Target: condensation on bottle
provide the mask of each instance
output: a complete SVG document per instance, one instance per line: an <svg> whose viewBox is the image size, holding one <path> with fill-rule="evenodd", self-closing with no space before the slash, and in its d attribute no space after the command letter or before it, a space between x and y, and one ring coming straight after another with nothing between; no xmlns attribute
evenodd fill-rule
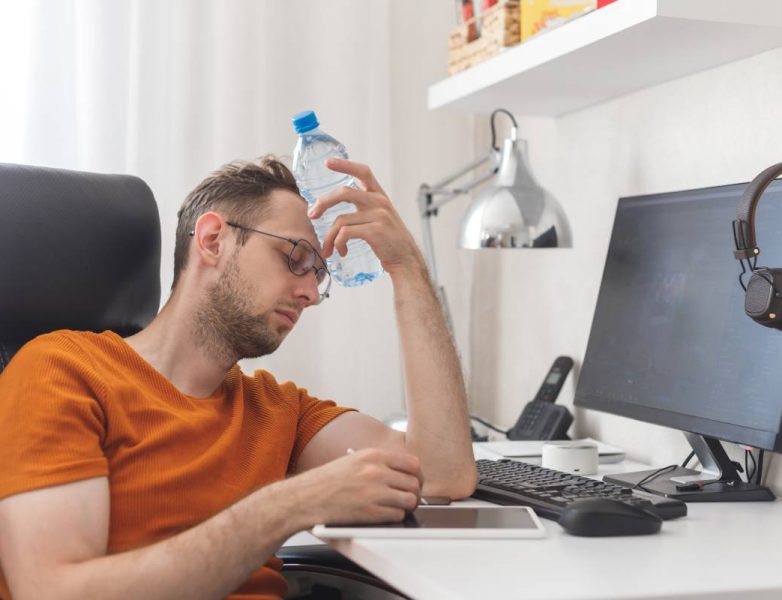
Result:
<svg viewBox="0 0 782 600"><path fill-rule="evenodd" d="M358 187L351 176L333 171L325 165L328 158L348 159L348 154L344 146L334 138L320 129L318 120L314 111L305 111L295 115L292 122L299 137L293 155L293 173L300 191L310 207L317 199L343 187ZM348 253L342 258L336 250L326 260L333 279L339 284L346 287L356 287L377 279L383 271L380 262L369 245L362 239L352 239L347 242ZM352 203L342 202L330 208L319 218L312 221L319 240L322 245L324 237L337 217L343 214L355 212L356 208Z"/></svg>

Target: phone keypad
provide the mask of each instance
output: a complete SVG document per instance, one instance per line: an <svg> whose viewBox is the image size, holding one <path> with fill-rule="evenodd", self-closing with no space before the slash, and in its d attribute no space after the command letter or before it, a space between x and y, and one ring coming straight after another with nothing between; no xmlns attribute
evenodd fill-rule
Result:
<svg viewBox="0 0 782 600"><path fill-rule="evenodd" d="M529 429L533 428L540 417L542 410L542 403L538 403L537 401L533 401L525 411L520 425L522 429Z"/></svg>

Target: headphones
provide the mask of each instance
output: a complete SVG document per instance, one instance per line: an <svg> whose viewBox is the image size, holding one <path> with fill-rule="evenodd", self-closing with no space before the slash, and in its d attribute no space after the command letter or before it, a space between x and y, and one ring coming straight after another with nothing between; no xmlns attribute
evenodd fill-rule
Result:
<svg viewBox="0 0 782 600"><path fill-rule="evenodd" d="M782 163L778 163L764 170L753 179L744 191L736 220L732 223L735 248L734 255L740 262L742 270L738 280L745 292L745 313L756 322L767 327L782 329L782 268L757 267L757 257L760 252L755 235L755 212L760 198L770 183L782 174ZM743 278L747 271L751 273L748 284L744 284ZM747 261L746 269L743 260Z"/></svg>

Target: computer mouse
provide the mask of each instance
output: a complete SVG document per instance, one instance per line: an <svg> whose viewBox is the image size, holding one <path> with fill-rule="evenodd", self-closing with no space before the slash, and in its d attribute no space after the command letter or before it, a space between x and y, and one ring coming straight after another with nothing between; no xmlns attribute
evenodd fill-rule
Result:
<svg viewBox="0 0 782 600"><path fill-rule="evenodd" d="M586 498L576 500L567 506L561 514L558 522L569 534L581 536L605 536L638 535L658 533L661 529L662 519L655 513L644 508L630 505L615 499L607 498Z"/></svg>

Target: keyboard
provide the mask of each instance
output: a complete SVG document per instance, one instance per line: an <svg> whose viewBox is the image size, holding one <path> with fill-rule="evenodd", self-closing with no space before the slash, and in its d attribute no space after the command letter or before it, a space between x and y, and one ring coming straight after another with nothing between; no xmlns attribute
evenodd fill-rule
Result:
<svg viewBox="0 0 782 600"><path fill-rule="evenodd" d="M600 497L617 499L625 503L649 509L665 520L687 515L687 508L684 502L588 478L509 459L495 460L478 459L476 463L478 471L478 484L472 497L503 505L523 505L532 507L539 516L557 521L560 514L569 503L581 498Z"/></svg>

